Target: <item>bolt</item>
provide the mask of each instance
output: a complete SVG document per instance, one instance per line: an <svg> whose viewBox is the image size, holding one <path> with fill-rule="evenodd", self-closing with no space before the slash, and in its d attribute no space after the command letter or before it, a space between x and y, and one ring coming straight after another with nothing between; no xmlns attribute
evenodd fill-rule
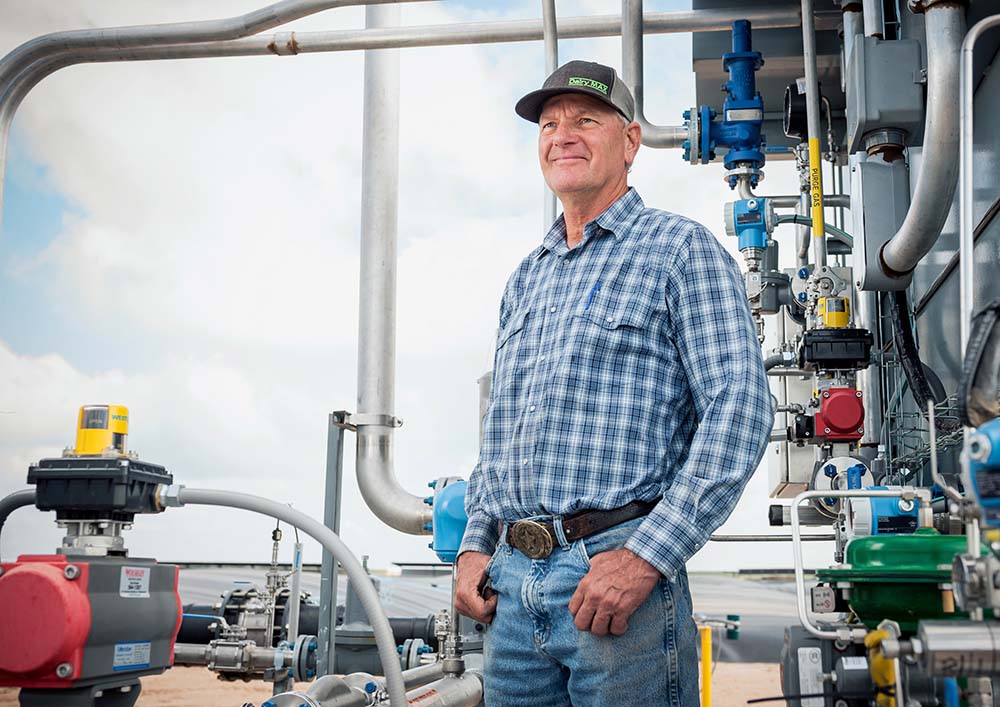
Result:
<svg viewBox="0 0 1000 707"><path fill-rule="evenodd" d="M80 570L78 566L70 564L65 567L63 573L65 578L69 580L75 580L80 574Z"/></svg>
<svg viewBox="0 0 1000 707"><path fill-rule="evenodd" d="M397 648L397 653L401 655L402 654L404 650L404 646L402 645L398 645Z"/></svg>
<svg viewBox="0 0 1000 707"><path fill-rule="evenodd" d="M378 687L374 681L370 681L365 684L364 689L366 693L370 694L375 693Z"/></svg>
<svg viewBox="0 0 1000 707"><path fill-rule="evenodd" d="M432 531L433 529L433 524L430 522L428 522L423 525L423 530L428 531Z"/></svg>
<svg viewBox="0 0 1000 707"><path fill-rule="evenodd" d="M807 293L803 291L804 292L799 292L797 296L798 301L804 303L808 300L808 295Z"/></svg>
<svg viewBox="0 0 1000 707"><path fill-rule="evenodd" d="M434 480L427 483L428 487L433 489L434 488L436 487L438 481Z"/></svg>
<svg viewBox="0 0 1000 707"><path fill-rule="evenodd" d="M805 267L801 267L797 272L798 279L802 279L804 280L808 279L809 275L809 269Z"/></svg>
<svg viewBox="0 0 1000 707"><path fill-rule="evenodd" d="M65 662L58 665L55 672L56 672L57 677L64 679L70 677L73 673L73 667L69 662Z"/></svg>
<svg viewBox="0 0 1000 707"><path fill-rule="evenodd" d="M315 677L316 673L316 671L312 669L307 669L306 674L306 678L311 678Z"/></svg>
<svg viewBox="0 0 1000 707"><path fill-rule="evenodd" d="M827 427L827 428L824 429L825 434L829 434L831 431L831 429Z"/></svg>
<svg viewBox="0 0 1000 707"><path fill-rule="evenodd" d="M424 503L427 505L432 506L433 504L433 496L429 496L424 498Z"/></svg>
<svg viewBox="0 0 1000 707"><path fill-rule="evenodd" d="M836 475L837 471L836 466L832 464L827 464L824 468L824 473L826 476L831 478Z"/></svg>
<svg viewBox="0 0 1000 707"><path fill-rule="evenodd" d="M863 427L859 427L856 431L860 434L864 434L864 429Z"/></svg>
<svg viewBox="0 0 1000 707"><path fill-rule="evenodd" d="M682 114L683 119L688 120L690 119L690 110L684 110Z"/></svg>
<svg viewBox="0 0 1000 707"><path fill-rule="evenodd" d="M856 392L856 397L861 398L863 397L863 393L860 390Z"/></svg>
<svg viewBox="0 0 1000 707"><path fill-rule="evenodd" d="M823 397L825 398L829 398L830 396L830 395L829 391L824 391L823 393Z"/></svg>
<svg viewBox="0 0 1000 707"><path fill-rule="evenodd" d="M273 702L269 700L261 704L261 707L276 707L275 703L273 703Z"/></svg>

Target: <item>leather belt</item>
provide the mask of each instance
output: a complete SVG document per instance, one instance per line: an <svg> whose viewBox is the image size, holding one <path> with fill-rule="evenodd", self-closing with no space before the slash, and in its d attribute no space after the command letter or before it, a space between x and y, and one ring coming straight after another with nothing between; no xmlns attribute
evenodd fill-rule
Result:
<svg viewBox="0 0 1000 707"><path fill-rule="evenodd" d="M649 501L634 501L618 508L607 510L589 510L578 512L561 520L566 541L573 542L597 533L629 520L646 515L656 506L660 498ZM507 536L507 542L526 556L534 560L547 558L559 543L552 521L520 520L509 526Z"/></svg>

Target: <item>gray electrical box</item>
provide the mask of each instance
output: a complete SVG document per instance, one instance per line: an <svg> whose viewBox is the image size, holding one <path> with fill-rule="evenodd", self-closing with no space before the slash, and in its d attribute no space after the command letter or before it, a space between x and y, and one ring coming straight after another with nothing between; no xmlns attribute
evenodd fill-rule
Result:
<svg viewBox="0 0 1000 707"><path fill-rule="evenodd" d="M847 141L850 154L864 149L863 138L866 133L882 128L893 128L905 131L907 145L921 144L924 119L924 96L921 49L917 40L882 41L872 36L855 42L847 74L847 94L853 98L847 104Z"/></svg>
<svg viewBox="0 0 1000 707"><path fill-rule="evenodd" d="M912 278L912 273L899 277L891 277L883 272L880 261L881 250L887 241L894 236L905 219L909 204L909 171L903 158L888 163L879 157L858 160L865 154L851 156L851 214L854 226L854 236L853 269L856 288L865 291L892 291L906 289Z"/></svg>

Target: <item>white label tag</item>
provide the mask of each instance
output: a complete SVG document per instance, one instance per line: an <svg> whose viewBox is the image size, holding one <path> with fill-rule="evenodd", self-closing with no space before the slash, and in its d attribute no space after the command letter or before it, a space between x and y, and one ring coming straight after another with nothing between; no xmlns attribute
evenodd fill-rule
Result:
<svg viewBox="0 0 1000 707"><path fill-rule="evenodd" d="M841 658L841 662L844 669L853 670L868 670L868 660L863 656L848 656Z"/></svg>
<svg viewBox="0 0 1000 707"><path fill-rule="evenodd" d="M135 567L123 566L121 570L120 583L120 596L124 598L150 598L149 588L151 568L147 567Z"/></svg>
<svg viewBox="0 0 1000 707"><path fill-rule="evenodd" d="M799 647L798 652L799 694L815 694L825 692L822 680L822 653L820 647ZM801 707L824 707L824 697L814 697L800 700Z"/></svg>
<svg viewBox="0 0 1000 707"><path fill-rule="evenodd" d="M150 664L151 642L124 642L115 644L115 649L113 663L113 670L118 671L148 668Z"/></svg>

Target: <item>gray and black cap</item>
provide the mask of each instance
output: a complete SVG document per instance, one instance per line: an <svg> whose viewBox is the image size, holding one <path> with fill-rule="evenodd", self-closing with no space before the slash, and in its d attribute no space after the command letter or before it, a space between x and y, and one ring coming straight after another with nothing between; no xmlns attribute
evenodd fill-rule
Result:
<svg viewBox="0 0 1000 707"><path fill-rule="evenodd" d="M541 89L530 92L519 100L515 107L516 113L524 119L538 123L544 103L554 96L567 93L577 93L590 96L603 102L616 110L630 123L634 117L634 101L630 91L613 68L598 63L575 60L567 63L552 73L545 81Z"/></svg>

